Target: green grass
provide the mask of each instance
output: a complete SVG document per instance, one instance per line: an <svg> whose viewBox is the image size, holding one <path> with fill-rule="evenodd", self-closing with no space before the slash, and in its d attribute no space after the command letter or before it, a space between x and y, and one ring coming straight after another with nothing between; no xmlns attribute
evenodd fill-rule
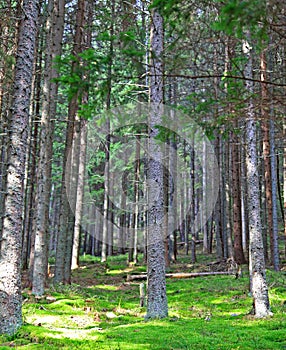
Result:
<svg viewBox="0 0 286 350"><path fill-rule="evenodd" d="M33 297L28 290L24 291L23 317L24 325L14 337L0 337L0 349L8 349L12 347L20 349L108 349L116 350L123 349L152 349L157 350L208 349L263 349L267 350L286 349L286 274L267 271L271 304L274 316L265 320L255 319L247 313L251 310L252 299L248 294L248 278L245 272L243 278L236 279L232 276L213 276L189 279L167 279L167 290L169 306L169 318L147 322L144 320L145 308L139 308L139 283L126 283L126 274L135 272L140 273L146 269L139 266L126 267L126 256L112 257L105 266L101 265L98 259L86 256L82 262L82 267L73 273L73 284L69 286L52 286L48 289L45 297L39 300ZM186 258L182 261L184 265L178 264L171 266L171 271L183 269L186 271ZM189 265L189 271L194 270L199 266Z"/></svg>

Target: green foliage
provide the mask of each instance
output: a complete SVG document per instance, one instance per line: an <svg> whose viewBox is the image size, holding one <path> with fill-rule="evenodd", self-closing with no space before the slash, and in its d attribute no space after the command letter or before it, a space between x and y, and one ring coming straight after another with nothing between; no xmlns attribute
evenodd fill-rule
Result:
<svg viewBox="0 0 286 350"><path fill-rule="evenodd" d="M95 50L91 49L87 49L76 56L72 54L69 54L65 56L57 57L55 60L55 66L59 73L59 77L54 79L61 84L68 96L68 99L71 100L74 96L78 96L78 102L81 103L82 94L89 91L89 88L92 83L92 79L96 73L100 72L99 64L101 57L95 53ZM84 106L80 104L79 112L80 116L84 117L87 119L91 118L90 106Z"/></svg>
<svg viewBox="0 0 286 350"><path fill-rule="evenodd" d="M180 2L179 0L153 0L153 1L149 7L151 9L156 8L160 11L166 15L168 15L174 12L179 12L179 8Z"/></svg>
<svg viewBox="0 0 286 350"><path fill-rule="evenodd" d="M214 28L217 30L221 30L230 35L240 38L245 38L248 34L252 39L256 39L260 45L263 41L267 40L267 23L266 0L230 0L226 2L219 0L216 1L222 5L220 11L218 20L214 24Z"/></svg>

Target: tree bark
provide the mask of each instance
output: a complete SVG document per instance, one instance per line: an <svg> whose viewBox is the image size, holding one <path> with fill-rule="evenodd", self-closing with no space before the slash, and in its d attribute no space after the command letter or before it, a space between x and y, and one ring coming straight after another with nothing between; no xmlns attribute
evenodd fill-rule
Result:
<svg viewBox="0 0 286 350"><path fill-rule="evenodd" d="M272 189L272 215L273 237L273 264L275 272L280 270L279 261L279 255L278 228L278 218L277 207L278 209L277 200L277 186L278 188L277 180L277 176L276 170L277 166L275 150L274 122L272 118L270 121L270 139L271 171L271 175L272 179L271 183Z"/></svg>
<svg viewBox="0 0 286 350"><path fill-rule="evenodd" d="M163 206L164 202L162 156L162 152L155 139L159 132L155 125L160 125L162 116L163 106L163 63L162 61L164 36L163 31L163 19L158 10L154 9L152 12L150 42L151 47L150 58L151 75L150 78L150 125L151 131L148 148L150 157L148 167L148 178L150 182L148 188L148 200L150 208L148 214L147 243L148 241L147 252L147 312L145 318L150 319L163 318L168 316L168 308L166 292L164 246L164 210Z"/></svg>
<svg viewBox="0 0 286 350"><path fill-rule="evenodd" d="M234 244L234 259L236 263L240 265L245 263L245 259L243 251L242 240L241 212L240 181L240 168L239 163L238 144L238 140L236 135L233 133L231 134L232 146L232 177L233 199L233 222Z"/></svg>
<svg viewBox="0 0 286 350"><path fill-rule="evenodd" d="M73 140L76 144L76 138L75 133L79 130L75 128L75 120L78 109L78 102L79 94L83 92L78 90L71 99L69 105L65 147L63 165L60 216L57 240L56 259L54 282L59 283L70 283L71 269L71 261L73 237L74 218L73 214L75 210L76 196L76 182L72 182L72 175L76 177L77 165L74 164L78 161L73 158ZM84 32L83 28L86 23L86 14L87 0L78 0L78 4L76 20L76 27L74 39L73 54L77 57L78 53L82 52L84 48L83 43ZM79 64L77 61L72 64L72 72L75 72ZM67 194L69 192L70 203Z"/></svg>
<svg viewBox="0 0 286 350"><path fill-rule="evenodd" d="M79 253L80 241L81 223L83 211L84 182L85 170L86 151L87 139L87 120L82 119L80 122L80 141L78 153L77 155L79 159L77 188L75 212L75 219L73 241L72 254L71 269L75 269L79 267Z"/></svg>
<svg viewBox="0 0 286 350"><path fill-rule="evenodd" d="M63 0L49 0L49 13L47 23L47 36L45 76L43 90L43 100L41 124L41 129L40 144L39 148L40 152L38 172L37 206L36 215L35 240L34 255L32 293L36 295L41 295L44 293L48 264L48 243L49 221L50 196L51 192L52 147L54 128L54 124L53 120L56 113L56 106L57 84L53 80L59 75L52 67L53 61L57 55L61 54L61 43L63 34L64 20L64 8L65 4Z"/></svg>
<svg viewBox="0 0 286 350"><path fill-rule="evenodd" d="M111 183L110 174L110 168L109 164L110 156L110 121L108 120L105 122L107 123L106 128L108 134L106 136L105 163L104 186L104 193L103 216L103 234L102 243L101 262L106 262L108 253L112 248L108 244L111 240L111 235L109 222L111 213L110 212L110 203L109 199L110 181ZM112 79L113 56L114 48L113 38L114 34L114 25L112 22L110 29L110 34L109 53L107 73L107 86L106 105L106 109L110 111L111 105ZM111 12L112 18L115 14L115 2L116 1L112 0L111 5Z"/></svg>
<svg viewBox="0 0 286 350"><path fill-rule="evenodd" d="M267 215L267 231L269 232L270 244L271 263L273 263L273 228L272 221L273 223L272 204L272 194L271 175L270 152L269 126L269 109L267 88L265 84L262 82L266 80L266 61L265 54L263 51L260 58L261 78L261 100L262 102L261 111L262 122L261 126L263 134L263 148L264 170L265 192Z"/></svg>
<svg viewBox="0 0 286 350"><path fill-rule="evenodd" d="M286 256L286 122L284 122L283 125L284 143L283 162L283 185L284 203L284 231L285 249L285 258Z"/></svg>
<svg viewBox="0 0 286 350"><path fill-rule="evenodd" d="M251 96L248 104L246 126L246 155L247 173L248 195L249 227L249 264L251 283L251 290L253 297L253 309L255 317L262 318L271 315L266 276L263 245L262 238L262 228L260 214L259 187L259 176L257 164L257 152L256 148L257 144L256 129L256 121L254 115L254 108ZM252 79L252 64L251 49L248 42L244 42L243 47L243 51L248 59L245 69L245 76ZM251 95L253 92L253 82L249 80L246 83L247 92Z"/></svg>
<svg viewBox="0 0 286 350"><path fill-rule="evenodd" d="M87 126L87 120L83 118L79 120L79 142L78 149L76 152L76 157L78 158L77 181L76 195L74 228L72 249L71 264L71 269L76 269L79 265L79 255L80 241L81 225L83 212L83 208L85 177L86 165L87 139L87 135L88 131ZM92 19L93 19L90 1L88 1L85 5L83 17L88 19L82 21L86 22L87 21L89 25L82 43L83 48L90 48L91 44L91 31ZM81 98L81 105L87 105L89 96L87 91L83 91ZM92 253L94 253L94 233L91 238L92 240ZM83 77L84 80L88 81L88 76L86 73Z"/></svg>
<svg viewBox="0 0 286 350"><path fill-rule="evenodd" d="M24 195L23 183L25 171L25 155L27 147L29 111L35 43L37 31L38 12L39 1L35 0L24 0L22 7L23 11L20 26L15 72L14 88L8 151L7 184L5 202L5 216L3 222L3 227L1 240L0 271L1 278L0 295L0 334L11 334L15 333L22 323L21 268L22 224L22 211L24 203Z"/></svg>

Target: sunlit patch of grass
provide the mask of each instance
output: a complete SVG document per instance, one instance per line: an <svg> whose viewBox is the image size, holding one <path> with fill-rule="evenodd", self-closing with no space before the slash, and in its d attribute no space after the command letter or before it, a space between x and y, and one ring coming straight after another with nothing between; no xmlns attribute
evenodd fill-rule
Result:
<svg viewBox="0 0 286 350"><path fill-rule="evenodd" d="M118 289L118 287L114 285L97 285L96 288L98 289L107 290L114 291Z"/></svg>

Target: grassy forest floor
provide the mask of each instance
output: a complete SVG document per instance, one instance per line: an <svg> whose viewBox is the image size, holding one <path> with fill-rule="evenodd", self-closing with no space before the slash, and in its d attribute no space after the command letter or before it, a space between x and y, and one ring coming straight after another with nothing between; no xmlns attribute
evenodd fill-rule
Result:
<svg viewBox="0 0 286 350"><path fill-rule="evenodd" d="M249 281L246 266L242 277L237 279L232 275L221 275L183 279L167 279L167 291L169 306L169 318L146 322L144 316L146 309L139 306L139 282L125 282L128 274L145 272L145 266L126 267L126 256L111 257L106 265L101 264L98 258L87 256L81 260L81 267L73 273L72 285L66 286L50 286L44 298L36 299L26 288L23 292L24 301L23 308L24 325L14 337L0 337L0 349L14 348L19 349L107 349L111 350L128 349L132 350L139 349L177 350L188 349L269 349L286 349L286 272L275 273L267 269L267 276L269 285L271 305L274 316L265 320L254 319L249 313L253 302L248 293L248 285ZM200 264L188 264L190 257L180 257L178 263L171 266L170 272L183 272L208 271L209 267L205 257L199 255Z"/></svg>

